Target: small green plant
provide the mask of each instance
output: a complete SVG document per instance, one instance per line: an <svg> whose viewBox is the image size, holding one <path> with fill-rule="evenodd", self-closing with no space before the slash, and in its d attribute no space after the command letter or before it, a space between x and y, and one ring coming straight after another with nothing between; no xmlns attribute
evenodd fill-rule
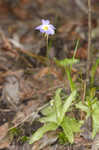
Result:
<svg viewBox="0 0 99 150"><path fill-rule="evenodd" d="M22 132L21 128L20 128L16 127L18 128L13 128L9 130L8 134L10 138L10 141L14 141L12 140L17 139L17 142L19 142L23 143L29 140L29 137L27 136L22 136L23 133Z"/></svg>
<svg viewBox="0 0 99 150"><path fill-rule="evenodd" d="M11 142L14 138L15 137L19 137L21 132L22 131L18 128L13 128L9 130L8 135L9 135Z"/></svg>
<svg viewBox="0 0 99 150"><path fill-rule="evenodd" d="M74 141L74 133L80 131L81 122L79 122L73 118L71 118L66 115L65 115L69 108L72 104L72 103L76 98L77 92L78 91L74 90L69 97L63 100L62 99L60 95L62 91L62 89L57 89L56 92L54 99L52 100L50 106L49 106L43 110L42 109L42 114L45 116L39 119L40 123L41 122L45 124L35 132L30 139L29 142L31 144L43 137L44 134L49 131L54 131L58 128L61 127L67 139L70 143L73 143Z"/></svg>
<svg viewBox="0 0 99 150"><path fill-rule="evenodd" d="M99 65L99 59L97 59L95 64L92 66L91 75L91 85L92 87L94 83L96 70Z"/></svg>
<svg viewBox="0 0 99 150"><path fill-rule="evenodd" d="M12 128L9 132L10 134L14 136L18 136L20 133L21 132L19 128Z"/></svg>
<svg viewBox="0 0 99 150"><path fill-rule="evenodd" d="M58 135L58 139L60 144L66 144L68 141L64 132L60 132Z"/></svg>
<svg viewBox="0 0 99 150"><path fill-rule="evenodd" d="M75 90L76 86L74 82L72 81L71 72L73 63L74 64L76 64L80 61L77 59L75 59L75 57L77 50L79 42L79 40L77 40L76 46L74 52L73 58L68 58L70 59L66 58L62 60L57 60L55 57L54 60L55 62L57 66L58 66L64 69L65 73L66 75L67 73L67 77L69 81L70 85L71 91Z"/></svg>
<svg viewBox="0 0 99 150"><path fill-rule="evenodd" d="M29 137L25 136L21 136L23 137L20 137L20 141L23 142L25 142L29 140Z"/></svg>
<svg viewBox="0 0 99 150"><path fill-rule="evenodd" d="M66 58L63 60L56 60L58 59L54 58L55 63L60 67L62 67L65 71L65 72L67 75L68 80L69 80L71 91L75 90L76 85L75 84L72 80L71 73L72 65L78 63L79 61L80 60L76 59L74 57L70 59Z"/></svg>
<svg viewBox="0 0 99 150"><path fill-rule="evenodd" d="M89 91L89 95L87 96L86 97L85 102L84 103L80 102L77 104L76 103L76 108L78 108L85 112L86 112L86 119L89 117L93 118L92 119L92 137L93 139L98 131L99 133L99 102L97 97L95 97L95 88L91 88Z"/></svg>

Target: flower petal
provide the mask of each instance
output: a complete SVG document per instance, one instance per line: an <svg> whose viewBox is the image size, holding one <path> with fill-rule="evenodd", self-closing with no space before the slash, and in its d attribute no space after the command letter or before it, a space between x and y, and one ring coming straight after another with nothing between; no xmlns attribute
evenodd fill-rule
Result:
<svg viewBox="0 0 99 150"><path fill-rule="evenodd" d="M47 20L42 19L42 24L47 25L50 23L50 22L51 21Z"/></svg>
<svg viewBox="0 0 99 150"><path fill-rule="evenodd" d="M38 26L34 29L36 30L40 30L42 27L42 25Z"/></svg>
<svg viewBox="0 0 99 150"><path fill-rule="evenodd" d="M56 32L54 30L50 28L50 29L45 32L47 33L45 34L52 35Z"/></svg>
<svg viewBox="0 0 99 150"><path fill-rule="evenodd" d="M52 24L51 25L49 20L46 20L42 19L42 24L35 28L35 29L41 31L39 32L44 33L48 35L52 35L56 32L54 30L56 29Z"/></svg>
<svg viewBox="0 0 99 150"><path fill-rule="evenodd" d="M45 33L45 32L41 27L40 31L41 33Z"/></svg>
<svg viewBox="0 0 99 150"><path fill-rule="evenodd" d="M49 27L53 29L57 29L51 24L49 24Z"/></svg>

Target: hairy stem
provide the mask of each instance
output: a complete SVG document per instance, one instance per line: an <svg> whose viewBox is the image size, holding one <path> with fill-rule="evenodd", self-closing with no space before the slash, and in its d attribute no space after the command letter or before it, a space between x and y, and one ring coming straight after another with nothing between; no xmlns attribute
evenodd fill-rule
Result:
<svg viewBox="0 0 99 150"><path fill-rule="evenodd" d="M49 58L49 54L48 41L48 35L46 35L46 57Z"/></svg>

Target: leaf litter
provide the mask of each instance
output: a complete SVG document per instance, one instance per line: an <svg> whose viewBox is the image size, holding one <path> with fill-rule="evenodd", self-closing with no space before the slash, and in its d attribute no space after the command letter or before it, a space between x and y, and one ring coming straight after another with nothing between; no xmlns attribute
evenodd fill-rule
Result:
<svg viewBox="0 0 99 150"><path fill-rule="evenodd" d="M75 145L60 145L57 140L57 137L51 133L46 134L43 138L36 143L31 146L28 143L24 142L20 144L20 140L18 142L18 138L20 139L20 135L17 137L14 135L13 139L7 139L8 130L14 127L21 128L23 136L30 136L33 130L35 131L41 124L37 123L35 126L33 121L40 117L40 109L50 101L53 96L56 89L65 86L67 91L69 91L68 87L68 83L66 79L64 84L64 77L63 79L64 71L58 69L52 61L50 67L46 67L45 52L44 54L42 50L46 51L46 47L42 38L41 40L40 34L33 30L38 24L42 17L51 19L57 27L57 32L55 36L52 41L53 51L55 52L50 56L55 57L60 59L64 59L64 53L67 57L71 57L73 54L75 46L75 40L80 38L81 44L78 49L76 55L77 58L81 58L81 62L72 68L78 73L80 69L85 75L87 41L87 34L88 28L86 22L86 17L85 13L81 9L78 4L71 0L69 1L59 1L54 0L52 1L36 0L38 1L26 0L16 1L14 2L10 0L6 1L0 0L0 20L2 20L0 23L0 134L0 139L3 138L3 144L0 140L0 149L16 150L14 149L23 150L21 149L29 150L33 149L34 150L44 149L53 150L69 149L70 150L87 150L91 149L92 141L85 137L89 136L86 132L82 134L82 137L77 135L75 138ZM97 2L95 2L92 9L95 15L93 23L93 33L94 35L92 40L94 44L94 49L93 56L95 60L99 54L95 55L97 51L98 39L99 35L95 33L95 29L99 27L99 20L97 16L99 16ZM96 79L99 80L99 70L97 67ZM94 141L92 148L94 150L95 145L96 145ZM88 127L84 126L85 132ZM72 77L77 80L76 75ZM85 9L87 8L86 3L84 3L85 7ZM26 129L27 123L29 131Z"/></svg>

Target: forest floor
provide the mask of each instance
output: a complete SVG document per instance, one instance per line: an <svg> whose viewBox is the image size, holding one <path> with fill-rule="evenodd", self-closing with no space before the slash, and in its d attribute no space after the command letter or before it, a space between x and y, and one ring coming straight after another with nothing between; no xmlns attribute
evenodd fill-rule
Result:
<svg viewBox="0 0 99 150"><path fill-rule="evenodd" d="M75 137L74 144L71 145L67 143L62 145L58 141L56 132L50 132L43 137L43 138L30 146L26 141L26 137L31 136L33 132L37 130L41 125L36 119L41 116L40 109L52 99L54 95L57 88L65 88L68 94L70 90L69 84L67 78L64 79L62 70L56 66L52 59L55 57L60 60L66 58L71 58L73 55L77 40L79 40L79 43L76 55L76 58L80 59L79 64L74 65L72 69L72 77L73 81L78 82L78 75L80 71L82 74L82 81L85 81L86 69L87 56L88 40L88 8L86 3L79 4L77 0L35 0L37 1L29 0L21 0L19 1L15 0L14 2L10 0L6 1L2 0L0 2L0 150L91 150L92 145L93 141L87 132L88 127L86 124L86 132L81 135L76 135ZM99 2L96 0L94 4L92 0L92 39L91 66L95 63L96 59L99 58ZM56 31L55 35L49 37L50 53L50 59L51 57L50 65L47 64L45 60L46 52L46 42L44 37L37 31L35 31L35 27L41 24L41 19L46 19L50 20L52 24L56 27ZM95 86L99 87L99 66L96 71L95 80ZM99 90L97 94L99 98Z"/></svg>

